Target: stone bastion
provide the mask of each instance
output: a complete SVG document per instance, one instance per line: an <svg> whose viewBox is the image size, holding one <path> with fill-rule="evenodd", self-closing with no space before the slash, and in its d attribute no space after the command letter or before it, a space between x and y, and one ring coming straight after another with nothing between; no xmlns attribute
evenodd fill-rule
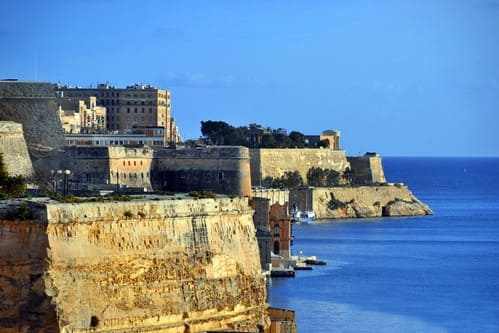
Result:
<svg viewBox="0 0 499 333"><path fill-rule="evenodd" d="M104 202L62 203L40 198L1 204L0 210L0 331L5 332L197 332L219 330L252 332L267 331L270 325L267 306L265 285L260 266L258 247L252 218L253 210L249 207L247 198L194 199L177 195L134 200L127 202Z"/></svg>

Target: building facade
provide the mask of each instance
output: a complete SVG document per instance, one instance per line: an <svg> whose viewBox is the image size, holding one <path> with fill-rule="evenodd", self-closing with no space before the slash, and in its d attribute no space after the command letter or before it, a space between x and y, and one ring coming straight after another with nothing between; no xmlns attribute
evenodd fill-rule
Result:
<svg viewBox="0 0 499 333"><path fill-rule="evenodd" d="M151 126L164 128L164 139L165 145L169 143L177 143L181 141L180 135L174 120L171 115L171 93L166 90L156 88L149 85L137 84L124 88L117 88L108 84L100 84L95 88L86 88L63 86L57 86L55 87L59 100L76 99L84 99L95 96L97 105L107 108L106 121L108 130L117 132L123 134L134 128L142 128Z"/></svg>
<svg viewBox="0 0 499 333"><path fill-rule="evenodd" d="M65 134L66 146L138 146L161 147L165 147L164 134L164 127L146 127L139 129L135 129L125 134L110 133L104 134Z"/></svg>
<svg viewBox="0 0 499 333"><path fill-rule="evenodd" d="M269 217L269 222L270 230L272 238L272 252L276 255L280 256L285 260L289 260L291 257L292 234L291 227L291 219L288 213L287 205L281 205L277 203L270 206Z"/></svg>
<svg viewBox="0 0 499 333"><path fill-rule="evenodd" d="M106 107L98 106L97 104L95 95L90 97L81 99L68 98L58 100L58 111L65 134L69 133L73 134L80 133L91 133L91 134L107 132L106 115Z"/></svg>

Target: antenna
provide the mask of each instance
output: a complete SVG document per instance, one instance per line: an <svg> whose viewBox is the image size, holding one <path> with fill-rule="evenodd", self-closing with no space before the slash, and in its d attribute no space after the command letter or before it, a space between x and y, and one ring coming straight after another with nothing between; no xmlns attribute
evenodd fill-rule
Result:
<svg viewBox="0 0 499 333"><path fill-rule="evenodd" d="M36 82L37 78L37 50L38 49L34 48L34 79Z"/></svg>

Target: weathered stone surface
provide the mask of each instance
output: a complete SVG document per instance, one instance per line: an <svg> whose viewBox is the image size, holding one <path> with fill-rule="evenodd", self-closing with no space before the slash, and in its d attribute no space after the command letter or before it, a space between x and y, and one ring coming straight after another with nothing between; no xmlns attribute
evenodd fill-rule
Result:
<svg viewBox="0 0 499 333"><path fill-rule="evenodd" d="M10 222L4 220L0 226L1 248L0 256L2 271L1 280L0 327L9 328L14 332L29 331L50 332L54 324L48 318L52 318L61 332L147 332L199 332L209 330L227 330L256 332L270 325L265 298L266 294L252 219L253 210L248 206L248 199L219 199L143 200L75 204L45 203L40 205L40 210L45 211L46 221L29 222L25 221ZM34 319L25 323L22 330L14 324L29 313ZM44 216L37 211L35 216ZM41 321L50 321L43 326Z"/></svg>
<svg viewBox="0 0 499 333"><path fill-rule="evenodd" d="M342 172L350 165L345 156L345 151L341 150L325 149L280 149L271 148L267 149L250 149L251 181L253 186L259 186L261 181L267 177L277 178L282 176L287 171L298 171L304 180L306 180L306 176L309 169L313 167L318 167L324 169L330 169Z"/></svg>
<svg viewBox="0 0 499 333"><path fill-rule="evenodd" d="M387 186L336 187L330 188L316 188L312 190L313 206L317 219L340 218L377 217L384 216L401 216L432 215L433 213L429 207L417 199L406 186Z"/></svg>
<svg viewBox="0 0 499 333"><path fill-rule="evenodd" d="M12 176L20 175L24 177L31 177L33 173L33 167L28 152L25 140L24 139L22 126L21 124L9 121L0 121L0 152L3 156L3 162L9 175Z"/></svg>
<svg viewBox="0 0 499 333"><path fill-rule="evenodd" d="M25 139L31 156L36 158L43 155L47 152L58 148L64 146L64 136L60 119L57 112L56 96L51 84L43 82L17 81L0 81L0 115L3 119L17 122L23 125Z"/></svg>
<svg viewBox="0 0 499 333"><path fill-rule="evenodd" d="M411 201L399 200L395 200L387 204L383 209L383 216L406 216L425 215L432 214L432 213L428 206L427 206L416 199L414 197Z"/></svg>
<svg viewBox="0 0 499 333"><path fill-rule="evenodd" d="M46 249L48 245L46 230L47 224L42 222L22 222L1 220L0 225L0 332L57 332L58 328L54 306L46 295L43 277L47 270Z"/></svg>

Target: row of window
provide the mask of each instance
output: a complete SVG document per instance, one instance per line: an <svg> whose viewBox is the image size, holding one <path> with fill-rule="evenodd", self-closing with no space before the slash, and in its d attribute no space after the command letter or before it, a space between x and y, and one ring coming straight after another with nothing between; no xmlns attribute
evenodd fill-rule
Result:
<svg viewBox="0 0 499 333"><path fill-rule="evenodd" d="M125 162L128 162L128 166L131 166L131 161L129 160L127 161L123 161L123 166L126 166L127 163ZM133 161L133 165L136 166L137 166L137 161ZM143 165L143 161L141 159L140 163L141 167Z"/></svg>
<svg viewBox="0 0 499 333"><path fill-rule="evenodd" d="M106 120L109 122L110 121L120 121L120 116L106 116ZM149 116L148 119L149 122L153 122L154 121L154 117L153 116ZM135 122L139 121L138 116L134 116L133 119ZM145 122L145 116L141 116L140 119L143 122ZM127 121L132 121L132 119L130 116L127 116Z"/></svg>
<svg viewBox="0 0 499 333"><path fill-rule="evenodd" d="M134 113L138 113L138 108L134 108ZM149 113L152 113L153 112L152 108L149 108ZM145 108L142 108L141 111L143 113L145 113ZM130 113L130 108L127 108L127 113Z"/></svg>
<svg viewBox="0 0 499 333"><path fill-rule="evenodd" d="M123 173L117 172L116 174L118 178L125 179L127 179L127 173ZM134 178L138 178L138 174L136 173L128 173L128 178L130 179ZM143 180L144 178L144 173L142 172L141 171L140 175ZM112 170L111 172L111 176L115 176L115 174ZM149 172L146 172L146 177L149 177Z"/></svg>

